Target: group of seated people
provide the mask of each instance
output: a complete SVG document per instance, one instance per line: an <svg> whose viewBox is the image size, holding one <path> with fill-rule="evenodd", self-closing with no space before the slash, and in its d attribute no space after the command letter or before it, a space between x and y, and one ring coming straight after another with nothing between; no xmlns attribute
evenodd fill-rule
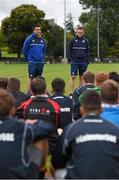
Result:
<svg viewBox="0 0 119 180"><path fill-rule="evenodd" d="M56 78L51 82L52 92L48 91L45 79L44 77L37 77L31 81L30 88L26 94L20 90L20 80L14 77L8 79L0 77L0 178L7 179L11 178L16 179L22 178L33 179L53 178L80 179L110 179L119 178L119 74L115 72L106 73L104 72L100 72L95 75L92 71L86 71L83 75L83 84L75 89L72 97L66 96L65 93L65 81L60 78Z"/></svg>

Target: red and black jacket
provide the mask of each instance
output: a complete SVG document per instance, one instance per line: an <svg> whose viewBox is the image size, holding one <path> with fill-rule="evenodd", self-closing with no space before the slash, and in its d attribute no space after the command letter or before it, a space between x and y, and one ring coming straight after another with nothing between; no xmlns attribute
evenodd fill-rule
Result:
<svg viewBox="0 0 119 180"><path fill-rule="evenodd" d="M59 127L59 121L60 105L56 102L52 100L45 96L37 96L35 97L34 97L21 104L18 108L16 114L18 118L30 119L34 119L43 120L47 122L47 121L51 122L54 126L55 130L54 129L54 133L49 139L49 150L51 153L51 155L56 147L56 142L58 138L58 135L57 130Z"/></svg>
<svg viewBox="0 0 119 180"><path fill-rule="evenodd" d="M31 119L41 119L48 120L52 122L56 125L56 128L60 127L59 126L59 117L60 109L60 105L56 102L47 97L43 96L38 96L31 98L25 102L20 105L17 109L17 110L16 114L18 118Z"/></svg>

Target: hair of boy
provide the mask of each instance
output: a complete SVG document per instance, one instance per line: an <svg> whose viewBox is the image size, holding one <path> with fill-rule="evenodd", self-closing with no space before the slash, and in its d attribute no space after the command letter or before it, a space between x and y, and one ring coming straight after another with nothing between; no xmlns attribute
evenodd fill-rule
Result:
<svg viewBox="0 0 119 180"><path fill-rule="evenodd" d="M97 86L101 86L104 81L108 79L109 79L109 74L104 72L98 72L95 77L96 83Z"/></svg>
<svg viewBox="0 0 119 180"><path fill-rule="evenodd" d="M83 80L87 83L89 83L94 84L95 80L95 74L94 73L90 71L87 71L83 73Z"/></svg>
<svg viewBox="0 0 119 180"><path fill-rule="evenodd" d="M58 93L63 93L65 88L65 81L63 79L59 78L55 78L52 82L51 84L53 91L53 92Z"/></svg>
<svg viewBox="0 0 119 180"><path fill-rule="evenodd" d="M46 89L46 82L42 79L36 78L32 80L31 85L31 91L32 91L34 95L40 95L45 93Z"/></svg>
<svg viewBox="0 0 119 180"><path fill-rule="evenodd" d="M47 80L42 76L37 76L35 77L41 79L45 81Z"/></svg>
<svg viewBox="0 0 119 180"><path fill-rule="evenodd" d="M117 83L113 80L106 80L102 85L101 90L101 94L102 100L104 103L111 104L117 104L118 103L118 99L119 87Z"/></svg>
<svg viewBox="0 0 119 180"><path fill-rule="evenodd" d="M15 105L15 101L12 95L5 90L1 89L0 90L0 116L9 116L10 112Z"/></svg>
<svg viewBox="0 0 119 180"><path fill-rule="evenodd" d="M92 112L97 111L101 109L101 98L99 94L100 93L98 93L93 90L89 90L85 92L81 102L81 106L83 106L83 108L84 108L86 112Z"/></svg>
<svg viewBox="0 0 119 180"><path fill-rule="evenodd" d="M5 89L7 89L8 83L8 78L0 77L0 88Z"/></svg>
<svg viewBox="0 0 119 180"><path fill-rule="evenodd" d="M82 26L77 26L76 29L79 30L84 30L84 27Z"/></svg>
<svg viewBox="0 0 119 180"><path fill-rule="evenodd" d="M14 77L13 77L9 79L8 80L8 91L11 92L19 92L20 90L20 80Z"/></svg>
<svg viewBox="0 0 119 180"><path fill-rule="evenodd" d="M109 79L111 79L117 82L118 84L119 82L119 74L116 72L110 72L109 75Z"/></svg>
<svg viewBox="0 0 119 180"><path fill-rule="evenodd" d="M40 24L36 24L35 25L34 24L32 28L34 31L36 27L41 27Z"/></svg>

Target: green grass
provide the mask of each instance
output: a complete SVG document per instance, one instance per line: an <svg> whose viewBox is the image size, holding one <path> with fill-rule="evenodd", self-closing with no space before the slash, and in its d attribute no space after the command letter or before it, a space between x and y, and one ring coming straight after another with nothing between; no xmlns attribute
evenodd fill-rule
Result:
<svg viewBox="0 0 119 180"><path fill-rule="evenodd" d="M43 75L46 79L47 84L49 92L51 89L50 85L52 80L57 77L63 78L65 80L66 84L66 94L70 93L69 92L69 87L70 69L70 65L66 64L49 64L44 66L44 70ZM28 78L27 68L27 64L7 64L1 63L0 66L0 77L16 77L20 79L21 81L21 90L25 92L27 92ZM119 64L90 64L88 68L88 70L90 70L94 72L95 73L100 72L98 71L103 71L107 72L114 71L119 72ZM75 85L77 88L78 84L78 76Z"/></svg>

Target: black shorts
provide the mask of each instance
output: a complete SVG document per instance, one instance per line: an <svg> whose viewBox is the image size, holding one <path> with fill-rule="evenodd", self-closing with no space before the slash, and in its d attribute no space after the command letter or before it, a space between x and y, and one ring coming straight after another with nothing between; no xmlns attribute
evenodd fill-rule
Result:
<svg viewBox="0 0 119 180"><path fill-rule="evenodd" d="M71 63L71 75L76 75L76 77L78 72L81 77L82 75L85 71L86 71L88 66L87 62L83 63Z"/></svg>
<svg viewBox="0 0 119 180"><path fill-rule="evenodd" d="M43 71L44 63L33 62L29 62L28 64L28 68L29 78L35 78L37 76L41 76Z"/></svg>

